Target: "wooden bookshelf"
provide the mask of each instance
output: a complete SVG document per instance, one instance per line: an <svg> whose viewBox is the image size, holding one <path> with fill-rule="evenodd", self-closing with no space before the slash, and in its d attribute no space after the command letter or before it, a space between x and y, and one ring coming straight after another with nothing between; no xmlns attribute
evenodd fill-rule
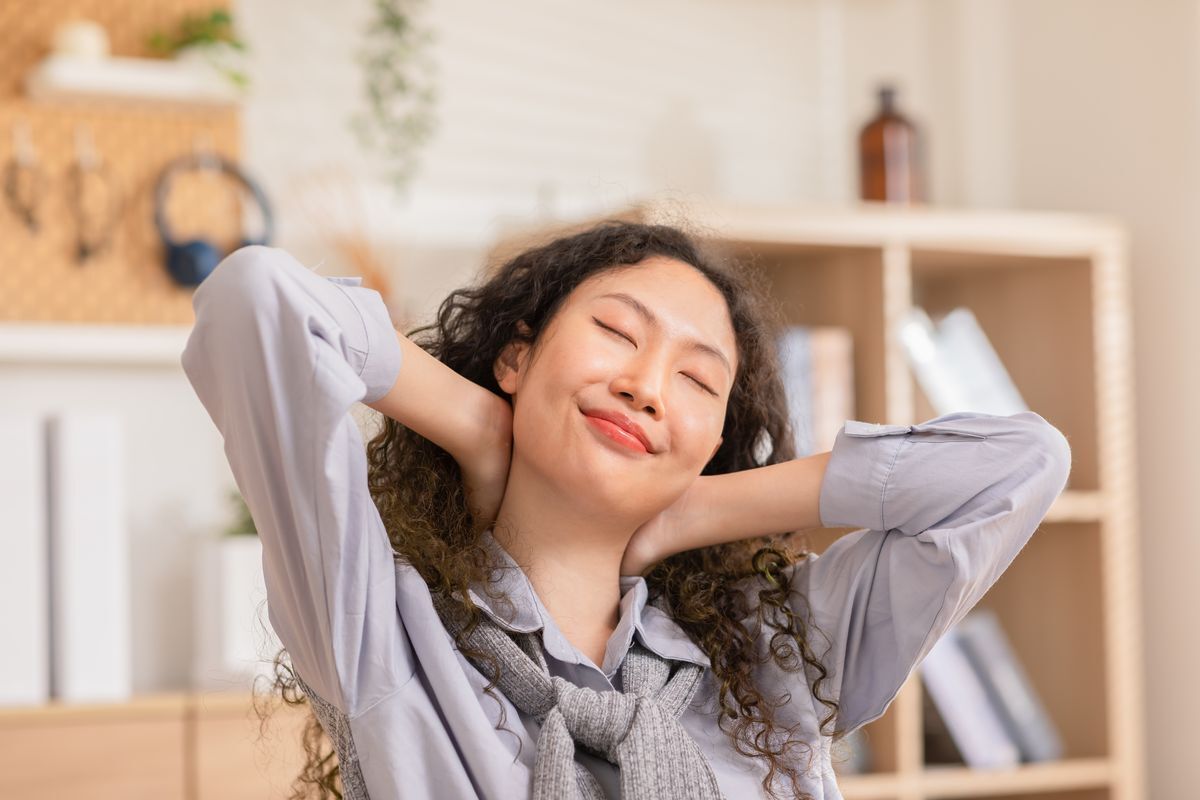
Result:
<svg viewBox="0 0 1200 800"><path fill-rule="evenodd" d="M988 771L924 763L921 678L915 670L883 717L864 727L874 771L838 780L847 800L932 800L936 798L1025 798L1029 800L1142 800L1145 794L1141 686L1137 512L1127 235L1122 225L1107 217L1055 212L989 212L864 203L849 207L707 205L691 207L645 202L610 216L685 226L764 273L790 324L845 326L854 334L855 418L889 424L911 424L936 415L911 373L895 331L911 307L919 304L935 318L960 304L971 308L1030 408L1062 430L1072 445L1073 465L1068 485L1033 538L978 606L993 609L1062 737L1066 756L1062 760ZM489 257L492 264L550 233L586 227L597 218L556 225L507 228ZM816 531L810 538L818 553L847 529Z"/></svg>

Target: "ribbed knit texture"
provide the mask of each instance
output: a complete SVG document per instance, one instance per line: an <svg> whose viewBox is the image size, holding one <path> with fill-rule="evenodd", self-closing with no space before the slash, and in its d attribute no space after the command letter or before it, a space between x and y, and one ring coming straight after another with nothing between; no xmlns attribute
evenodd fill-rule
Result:
<svg viewBox="0 0 1200 800"><path fill-rule="evenodd" d="M311 709L330 739L337 755L343 800L370 800L347 715L320 696L295 673L298 685L308 698Z"/></svg>
<svg viewBox="0 0 1200 800"><path fill-rule="evenodd" d="M672 663L633 641L620 670L624 691L599 692L550 675L537 632L516 634L498 626L490 617L481 614L481 621L466 639L472 648L497 656L501 669L497 687L518 709L540 721L531 800L605 800L604 793L592 773L574 759L576 743L619 767L621 796L630 800L721 800L722 796L711 765L678 720L698 689L705 667L680 661L672 673ZM449 615L445 599L433 593L434 605L448 630L454 633L462 630Z"/></svg>

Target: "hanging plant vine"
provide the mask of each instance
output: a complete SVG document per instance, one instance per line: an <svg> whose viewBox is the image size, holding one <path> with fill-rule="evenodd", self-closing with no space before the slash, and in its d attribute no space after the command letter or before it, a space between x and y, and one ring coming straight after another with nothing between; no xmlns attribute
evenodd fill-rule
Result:
<svg viewBox="0 0 1200 800"><path fill-rule="evenodd" d="M382 158L384 177L401 193L415 174L417 150L429 139L435 128L433 109L436 97L433 78L435 70L428 54L433 37L431 31L417 27L414 21L423 0L374 0L372 17L357 59L363 70L363 84L366 108L352 116L351 128L362 145Z"/></svg>

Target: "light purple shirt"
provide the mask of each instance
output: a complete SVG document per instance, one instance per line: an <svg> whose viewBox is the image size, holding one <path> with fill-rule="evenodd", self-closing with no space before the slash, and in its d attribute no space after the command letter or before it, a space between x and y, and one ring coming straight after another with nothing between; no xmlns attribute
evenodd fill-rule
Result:
<svg viewBox="0 0 1200 800"><path fill-rule="evenodd" d="M223 437L225 453L261 536L270 622L314 697L344 765L355 759L364 785L346 797L511 799L529 796L539 725L501 696L510 733L496 730L500 707L483 692L484 676L458 652L433 607L427 586L411 567L396 562L377 508L369 495L364 440L349 410L358 402L375 402L392 389L401 367L401 351L381 296L354 278L320 277L282 249L250 245L228 256L194 292L196 322L181 359L186 375ZM1027 542L1067 483L1072 453L1062 433L1033 411L1006 416L955 412L912 426L847 421L836 437L818 500L822 525L857 529L788 568L824 639L814 642L832 675L824 691L841 701L840 726L851 730L880 717L933 644L980 600ZM639 576L622 576L619 622L599 666L565 638L521 571L494 538L485 536L498 558L511 567L499 581L516 605L511 620L480 591L471 591L475 602L510 631L544 630L544 647L552 673L597 690L619 689L619 667L633 639L664 657L710 666L709 659L671 618L647 603L647 583ZM726 798L761 797L762 760L739 755L716 723L714 673L709 669L693 702L679 720L710 761ZM817 756L803 787L817 798L841 798L830 760L830 741L816 723L828 710L813 699L806 677L767 665L755 675L764 694L793 696L776 714L779 725L800 724ZM577 759L594 773L610 797L619 797L616 767L577 749Z"/></svg>

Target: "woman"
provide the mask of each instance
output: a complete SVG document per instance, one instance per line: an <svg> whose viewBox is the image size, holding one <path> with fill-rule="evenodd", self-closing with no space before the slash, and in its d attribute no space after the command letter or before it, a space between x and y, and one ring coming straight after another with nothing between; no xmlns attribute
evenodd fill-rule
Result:
<svg viewBox="0 0 1200 800"><path fill-rule="evenodd" d="M443 302L435 321L406 337L393 330L381 298L355 278L321 278L279 248L246 247L229 256L195 292L196 324L181 360L187 376L224 437L226 454L262 537L270 622L287 650L279 684L293 701L307 701L336 750L335 767L308 736L308 788L373 798L840 797L831 765L831 742L882 715L913 668L998 579L1038 526L1066 482L1072 456L1065 436L1033 411L1005 417L958 411L912 426L845 422L831 451L795 459L774 349L777 326L748 275L719 262L677 228L611 221L528 250ZM791 550L788 534L817 526L856 528L819 555ZM359 400L384 415L384 426L365 448L349 409Z"/></svg>

